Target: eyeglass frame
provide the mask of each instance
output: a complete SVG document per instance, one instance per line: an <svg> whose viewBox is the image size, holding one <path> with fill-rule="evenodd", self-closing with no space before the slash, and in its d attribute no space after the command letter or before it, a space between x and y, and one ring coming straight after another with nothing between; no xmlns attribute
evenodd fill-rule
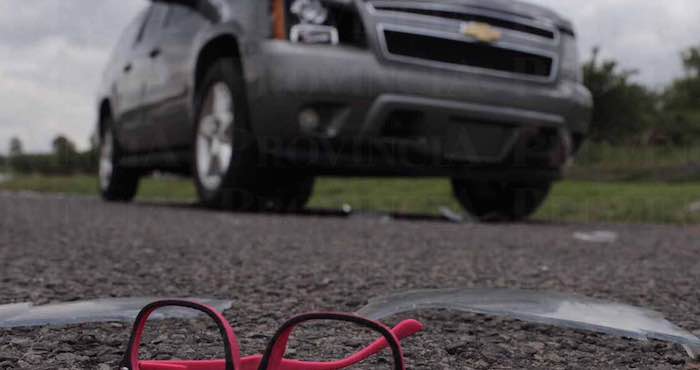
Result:
<svg viewBox="0 0 700 370"><path fill-rule="evenodd" d="M296 316L284 323L277 331L270 341L264 354L241 358L239 343L233 329L223 315L211 306L187 300L164 300L151 303L142 309L135 320L128 346L120 366L120 370L196 369L201 370L221 370L221 360L154 361L141 361L139 353L146 324L149 318L156 310L167 307L182 307L202 312L215 322L223 339L225 348L224 370L288 370L301 368L311 370L336 370L350 367L375 355L388 347L391 349L394 363L394 370L406 370L401 340L411 336L423 330L423 324L414 320L405 320L392 329L381 323L352 314L328 312L310 313ZM312 362L284 359L289 338L295 328L302 324L311 321L336 321L352 323L380 333L382 337L362 350L342 360L330 362Z"/></svg>

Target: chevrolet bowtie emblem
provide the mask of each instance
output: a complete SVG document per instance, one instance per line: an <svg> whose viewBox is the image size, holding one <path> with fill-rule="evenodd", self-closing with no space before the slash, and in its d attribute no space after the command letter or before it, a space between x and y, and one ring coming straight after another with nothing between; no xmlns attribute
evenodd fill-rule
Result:
<svg viewBox="0 0 700 370"><path fill-rule="evenodd" d="M501 39L502 35L501 31L498 30L488 24L479 22L471 22L467 23L463 23L461 26L461 31L463 35L473 38L481 42L486 43L493 43L498 41Z"/></svg>

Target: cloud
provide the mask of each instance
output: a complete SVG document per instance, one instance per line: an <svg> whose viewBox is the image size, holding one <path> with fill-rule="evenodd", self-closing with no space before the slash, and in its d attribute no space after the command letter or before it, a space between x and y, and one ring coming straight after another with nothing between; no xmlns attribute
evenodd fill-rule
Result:
<svg viewBox="0 0 700 370"><path fill-rule="evenodd" d="M700 40L697 36L700 32L700 24L697 20L700 13L700 0L671 0L667 1L645 0L589 0L585 1L575 0L531 0L533 2L553 8L573 21L578 32L582 57L588 58L593 47L600 46L603 57L611 57L619 60L624 68L638 70L637 80L653 87L661 87L673 79L682 75L683 71L680 59L680 52L688 47L700 45Z"/></svg>
<svg viewBox="0 0 700 370"><path fill-rule="evenodd" d="M10 138L16 136L22 140L27 151L48 151L53 138L60 134L68 136L82 148L86 148L96 119L94 95L111 50L123 28L146 3L141 0L101 0L98 6L93 0L9 0L0 2L0 98L0 153L6 153Z"/></svg>
<svg viewBox="0 0 700 370"><path fill-rule="evenodd" d="M96 118L94 94L111 50L125 26L148 2L143 0L2 0L0 6L0 153L5 153L11 136L19 136L29 151L49 151L52 138L59 134L67 135L82 148L86 147ZM577 27L583 56L588 57L593 46L602 46L603 56L620 60L624 68L639 70L638 80L653 86L660 86L682 74L679 56L680 50L699 43L700 23L696 21L700 10L700 0L586 0L530 0L553 8L573 20Z"/></svg>
<svg viewBox="0 0 700 370"><path fill-rule="evenodd" d="M14 57L12 62L6 63L0 73L0 101L3 107L0 111L0 121L2 125L0 136L6 146L10 135L20 137L28 150L47 150L52 138L59 134L67 135L85 146L90 129L94 121L93 106L89 103L96 79L93 74L95 66L105 63L104 53L100 50L77 47L58 37L44 39L32 49L23 49L13 53ZM8 47L1 47L0 53L9 53ZM47 70L44 65L55 65ZM3 137L6 132L9 137Z"/></svg>

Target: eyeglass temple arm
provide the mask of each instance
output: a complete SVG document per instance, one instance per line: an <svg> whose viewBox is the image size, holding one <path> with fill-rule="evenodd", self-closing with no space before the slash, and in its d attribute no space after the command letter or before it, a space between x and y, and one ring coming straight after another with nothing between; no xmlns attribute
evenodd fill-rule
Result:
<svg viewBox="0 0 700 370"><path fill-rule="evenodd" d="M380 338L362 350L344 359L331 362L308 362L304 361L283 359L277 368L270 368L270 370L336 370L350 367L368 359L389 347L388 341L384 338ZM400 323L390 331L396 336L399 342L416 334L424 329L424 325L415 320L407 320Z"/></svg>

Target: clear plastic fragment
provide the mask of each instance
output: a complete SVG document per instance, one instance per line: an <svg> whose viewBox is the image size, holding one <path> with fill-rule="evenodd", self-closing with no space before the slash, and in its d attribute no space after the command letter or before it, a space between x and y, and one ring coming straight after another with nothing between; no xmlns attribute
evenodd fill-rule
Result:
<svg viewBox="0 0 700 370"><path fill-rule="evenodd" d="M371 300L369 304L357 312L358 315L375 320L381 320L397 314L427 309L447 309L480 314L513 318L524 321L596 332L640 340L654 339L679 344L683 346L692 359L697 359L700 355L700 338L666 320L662 314L648 309L575 295L550 292L502 289L447 289L445 290L431 290L409 291Z"/></svg>
<svg viewBox="0 0 700 370"><path fill-rule="evenodd" d="M455 223L463 223L469 221L468 218L461 214L455 211L448 207L440 207L439 210L440 215L446 220Z"/></svg>
<svg viewBox="0 0 700 370"><path fill-rule="evenodd" d="M593 232L577 232L573 234L574 239L581 241L592 243L605 244L615 243L619 238L618 233L610 231L595 231Z"/></svg>
<svg viewBox="0 0 700 370"><path fill-rule="evenodd" d="M33 306L29 303L17 303L15 304L9 304L0 306L0 322L29 310Z"/></svg>
<svg viewBox="0 0 700 370"><path fill-rule="evenodd" d="M23 303L0 306L0 328L28 327L50 325L55 326L77 324L107 322L129 322L135 319L142 308L151 303L165 298L145 297L141 298L119 298L101 299L35 306L30 303ZM152 314L152 319L181 318L193 318L200 314L196 311L179 308L167 308ZM221 312L232 307L232 301L228 300L193 298L187 298L190 300L209 305Z"/></svg>

